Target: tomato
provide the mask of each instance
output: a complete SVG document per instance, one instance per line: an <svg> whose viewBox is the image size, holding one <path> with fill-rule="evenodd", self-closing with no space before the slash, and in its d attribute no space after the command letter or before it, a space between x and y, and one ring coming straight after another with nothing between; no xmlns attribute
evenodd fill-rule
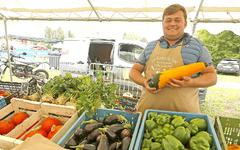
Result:
<svg viewBox="0 0 240 150"><path fill-rule="evenodd" d="M0 135L6 134L10 132L11 130L15 128L15 126L11 121L3 120L1 121L0 122Z"/></svg>
<svg viewBox="0 0 240 150"><path fill-rule="evenodd" d="M62 125L58 125L58 126L53 125L50 132L48 134L47 138L50 139L62 128Z"/></svg>
<svg viewBox="0 0 240 150"><path fill-rule="evenodd" d="M49 118L44 119L41 124L41 129L45 130L48 134L50 132L53 125L59 126L57 125L62 125L61 121L57 119L52 117L47 117Z"/></svg>
<svg viewBox="0 0 240 150"><path fill-rule="evenodd" d="M30 116L25 112L17 112L16 114L15 112L11 119L12 122L16 125L20 124L21 123L27 118Z"/></svg>
<svg viewBox="0 0 240 150"><path fill-rule="evenodd" d="M45 137L47 137L47 132L41 129L36 129L38 130L33 130L29 132L24 136L23 140L27 139L27 138L31 137L36 134L40 134Z"/></svg>

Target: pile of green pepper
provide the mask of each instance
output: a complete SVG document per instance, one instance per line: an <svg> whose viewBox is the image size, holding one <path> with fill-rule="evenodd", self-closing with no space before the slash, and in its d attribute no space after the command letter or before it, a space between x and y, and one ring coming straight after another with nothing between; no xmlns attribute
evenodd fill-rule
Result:
<svg viewBox="0 0 240 150"><path fill-rule="evenodd" d="M164 114L165 113L149 112L145 125L144 138L142 144L142 150L210 150L214 149L212 135L207 132L207 123L205 119L199 118L194 118L187 122L183 116Z"/></svg>

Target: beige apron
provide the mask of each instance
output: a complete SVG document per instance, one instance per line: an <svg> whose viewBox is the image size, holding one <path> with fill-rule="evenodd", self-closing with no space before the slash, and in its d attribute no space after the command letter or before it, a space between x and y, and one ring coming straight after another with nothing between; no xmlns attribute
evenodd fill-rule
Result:
<svg viewBox="0 0 240 150"><path fill-rule="evenodd" d="M198 89L196 88L174 88L164 87L159 93L155 94L153 94L149 92L144 88L139 102L137 105L137 111L139 111L143 113L146 109L154 109L174 111L189 112L195 112L199 113L200 111L199 99L198 94ZM145 75L148 79L158 72L161 72L168 69L184 65L183 62L181 54L182 43L175 48L171 48L165 49L160 47L160 43L158 42L152 53L149 58L146 64L144 72Z"/></svg>

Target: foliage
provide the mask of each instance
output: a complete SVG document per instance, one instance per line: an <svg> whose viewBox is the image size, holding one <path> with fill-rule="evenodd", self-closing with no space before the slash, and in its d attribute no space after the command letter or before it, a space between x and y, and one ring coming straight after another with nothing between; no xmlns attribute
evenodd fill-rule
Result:
<svg viewBox="0 0 240 150"><path fill-rule="evenodd" d="M222 60L224 58L239 58L240 60L240 36L235 34L234 32L227 30L223 31L220 33L215 35L210 33L206 30L199 30L197 33L199 39L203 42L210 52L212 56L214 64L215 65L217 65L221 59Z"/></svg>
<svg viewBox="0 0 240 150"><path fill-rule="evenodd" d="M90 76L86 76L74 77L69 73L68 73L64 76L55 76L53 79L46 83L43 87L43 95L47 95L52 97L53 98L52 103L63 104L66 102L70 102L75 103L78 110L81 113L86 110L91 114L91 113L95 112L98 107L104 106L107 108L113 108L115 104L115 100L117 99L116 91L117 89L117 85L113 83L106 83L104 82L102 74L99 74L94 78Z"/></svg>
<svg viewBox="0 0 240 150"><path fill-rule="evenodd" d="M143 42L147 42L147 39L138 35L135 33L124 33L123 38L123 39L128 40L137 40Z"/></svg>
<svg viewBox="0 0 240 150"><path fill-rule="evenodd" d="M70 31L71 30L67 31L66 36L64 30L60 27L57 29L56 30L49 27L46 27L45 32L45 38L51 39L62 40L60 41L64 40L65 37L72 38L74 37L74 34Z"/></svg>

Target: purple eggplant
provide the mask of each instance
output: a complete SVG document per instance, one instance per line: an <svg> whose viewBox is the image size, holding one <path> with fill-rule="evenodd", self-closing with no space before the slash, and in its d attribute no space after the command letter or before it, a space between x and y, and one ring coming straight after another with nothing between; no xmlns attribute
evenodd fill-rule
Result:
<svg viewBox="0 0 240 150"><path fill-rule="evenodd" d="M104 134L102 134L100 140L100 141L98 145L97 150L108 150L109 148L109 142L107 136Z"/></svg>

